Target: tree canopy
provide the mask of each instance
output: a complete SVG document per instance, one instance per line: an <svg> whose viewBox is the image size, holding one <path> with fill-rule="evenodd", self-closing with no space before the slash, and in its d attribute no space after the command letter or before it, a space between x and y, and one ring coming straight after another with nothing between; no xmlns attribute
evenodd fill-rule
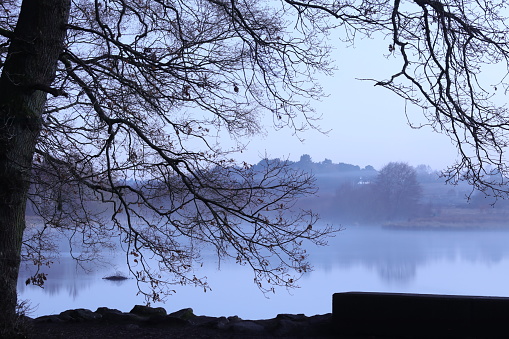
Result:
<svg viewBox="0 0 509 339"><path fill-rule="evenodd" d="M261 131L261 115L272 114L276 128L287 127L300 131L315 125L312 107L303 100L321 97L321 89L312 76L317 72L328 72L327 48L318 26L308 26L286 15L289 9L257 1L194 0L190 1L56 0L13 0L0 3L0 139L1 224L0 233L0 287L5 293L0 299L0 313L7 315L1 327L10 325L16 299L15 290L20 256L42 267L46 262L59 234L66 236L76 260L96 260L103 248L121 247L141 292L151 301L159 300L172 291L168 284L194 284L208 289L207 281L193 274L193 269L201 264L200 249L210 245L220 259L231 258L240 264L252 267L256 284L265 292L275 285L293 287L299 276L310 269L302 240L324 245L324 237L333 229L313 227L318 217L311 212L293 208L296 198L316 192L311 174L292 169L284 162L267 162L255 171L248 164L235 162L231 155L243 149L246 138ZM43 218L43 225L25 227L25 208L28 199L32 210ZM42 283L45 277L43 269L27 282Z"/></svg>
<svg viewBox="0 0 509 339"><path fill-rule="evenodd" d="M390 90L408 102L408 109L419 107L428 123L414 125L408 121L413 128L430 127L436 131L448 135L458 150L458 160L442 173L452 184L464 179L485 193L500 197L508 197L507 180L509 170L506 154L509 122L505 96L508 86L508 72L509 50L507 10L505 1L438 1L434 0L382 1L337 1L320 0L316 1L285 1L298 11L300 17L318 21L328 16L330 25L335 25L342 33L343 42L352 43L358 38L373 37L387 40L387 56L399 60L400 67L384 79L362 79ZM490 174L501 174L504 178L503 182L490 180Z"/></svg>
<svg viewBox="0 0 509 339"><path fill-rule="evenodd" d="M104 238L104 221L91 214L83 200L99 199L112 205L115 228L120 231L132 257L143 264L132 270L140 280L159 281L144 268L143 248L159 257L163 268L178 276L177 282L201 283L186 275L197 255L177 239L182 236L212 244L221 256L232 256L240 262L249 264L272 282L285 284L296 279L289 277L279 280L286 264L304 272L308 266L297 264L304 257L301 251L283 250L283 266L270 266L267 261L279 244L295 243L301 236L317 240L322 233L305 229L316 221L310 213L295 214L288 220L282 214L297 196L313 192L310 175L289 170L283 163L267 163L262 172L254 173L245 165L234 163L229 154L243 148L242 139L260 131L259 118L264 110L273 114L278 125L290 125L297 129L296 119L312 118L310 106L298 104L294 96L318 97L321 91L311 79L312 72L327 69L320 42L305 29L300 39L291 35L281 10L253 1L236 4L226 1L93 1L72 1L65 45L60 55L56 77L52 87L58 95L49 98L42 119L42 136L37 145L33 170L45 178L34 183L33 193L39 207L46 200L49 208L39 210L49 224L80 229L86 224L92 239ZM224 149L217 134L226 134L239 142L233 149ZM64 206L55 205L56 197L64 199ZM254 228L247 230L244 224L252 224Z"/></svg>
<svg viewBox="0 0 509 339"><path fill-rule="evenodd" d="M397 162L391 162L384 166L379 172L374 183L376 200L381 207L386 218L390 218L412 215L415 211L421 197L422 189L417 180L416 170L412 167L405 163Z"/></svg>

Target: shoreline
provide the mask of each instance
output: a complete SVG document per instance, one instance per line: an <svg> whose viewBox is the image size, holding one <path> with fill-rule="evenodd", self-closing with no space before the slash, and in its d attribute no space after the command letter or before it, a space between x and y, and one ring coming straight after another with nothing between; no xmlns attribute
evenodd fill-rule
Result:
<svg viewBox="0 0 509 339"><path fill-rule="evenodd" d="M404 230L427 231L425 230L434 231L501 231L509 231L509 224L483 224L467 225L463 224L459 225L455 223L417 223L410 221L405 222L400 222L384 223L382 226L383 229L398 230Z"/></svg>
<svg viewBox="0 0 509 339"><path fill-rule="evenodd" d="M436 215L425 217L419 217L407 220L402 220L384 223L381 227L392 229L415 229L444 230L509 230L509 213L504 210L498 210L492 209L488 210L455 208L441 209Z"/></svg>
<svg viewBox="0 0 509 339"><path fill-rule="evenodd" d="M369 338L373 339L390 338L482 338L507 337L508 331L506 324L505 310L509 304L509 298L501 297L424 294L372 292L344 292L332 294L332 313L310 316L299 314L280 314L271 319L249 320L241 319L237 316L225 317L197 316L190 307L168 314L164 308L137 305L129 312L125 313L118 310L101 307L94 312L87 309L75 309L64 311L57 315L42 316L35 319L25 318L27 332L25 337L34 339L83 338L205 338L209 339L230 338L331 338L354 339Z"/></svg>
<svg viewBox="0 0 509 339"><path fill-rule="evenodd" d="M168 314L165 308L137 305L129 312L122 312L118 310L101 307L94 312L87 309L72 309L53 315L48 315L35 318L26 318L32 330L28 337L33 339L60 338L160 338L249 338L253 337L262 338L324 338L335 337L333 330L331 313L309 316L302 314L280 314L270 319L248 320L235 316L225 317L216 317L195 315L192 308L186 308Z"/></svg>

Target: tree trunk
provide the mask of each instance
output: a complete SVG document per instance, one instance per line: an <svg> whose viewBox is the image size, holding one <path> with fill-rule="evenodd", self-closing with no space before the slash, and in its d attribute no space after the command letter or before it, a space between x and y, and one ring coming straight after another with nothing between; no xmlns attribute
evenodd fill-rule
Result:
<svg viewBox="0 0 509 339"><path fill-rule="evenodd" d="M0 316L0 336L10 335L15 330L17 295L16 288L19 270L22 238L25 227L25 212L32 160L35 148L41 129L41 118L50 86L54 79L59 55L63 50L67 22L69 16L70 0L23 0L19 17L3 68L0 80Z"/></svg>

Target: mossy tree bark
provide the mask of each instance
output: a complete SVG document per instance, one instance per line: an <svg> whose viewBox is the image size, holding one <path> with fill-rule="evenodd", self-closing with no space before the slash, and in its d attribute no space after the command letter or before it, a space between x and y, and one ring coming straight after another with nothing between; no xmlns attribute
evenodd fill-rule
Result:
<svg viewBox="0 0 509 339"><path fill-rule="evenodd" d="M23 233L25 228L25 212L32 160L35 148L41 129L41 117L46 102L47 92L54 92L50 87L55 77L58 59L63 49L71 0L23 0L17 24L11 35L8 55L5 61L0 80L0 292L0 336L14 330L17 298L16 288L20 262L20 257Z"/></svg>

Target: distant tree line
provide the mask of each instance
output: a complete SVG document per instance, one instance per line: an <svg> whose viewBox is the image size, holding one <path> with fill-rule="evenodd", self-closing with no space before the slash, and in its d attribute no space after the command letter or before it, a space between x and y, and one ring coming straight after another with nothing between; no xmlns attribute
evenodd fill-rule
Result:
<svg viewBox="0 0 509 339"><path fill-rule="evenodd" d="M341 184L348 183L356 184L360 182L370 181L378 174L374 167L369 165L363 168L359 166L346 163L333 163L331 159L326 159L321 162L313 162L311 156L307 154L303 154L297 162L288 160L274 159L269 160L264 159L254 166L255 168L264 166L265 162L281 162L294 168L302 171L311 173L314 177L316 181L316 185L319 187L321 195L328 192L333 193Z"/></svg>
<svg viewBox="0 0 509 339"><path fill-rule="evenodd" d="M402 162L390 162L378 171L372 166L362 167L345 163L334 163L329 159L319 162L313 162L310 155L304 153L297 162L277 159L263 161L269 161L284 162L288 165L300 170L313 173L319 190L314 201L305 200L314 209L318 209L322 215L333 218L342 222L367 223L375 223L405 219L432 214L430 203L423 200L423 189L420 183L431 184L437 182L438 176L429 166L421 165L414 167Z"/></svg>
<svg viewBox="0 0 509 339"><path fill-rule="evenodd" d="M430 212L428 208L421 203L422 192L422 188L417 179L417 172L413 167L405 163L397 162L391 162L383 167L377 174L372 181L355 183L344 183L337 190L332 204L333 210L333 215L344 221L364 223L390 221L411 218Z"/></svg>

